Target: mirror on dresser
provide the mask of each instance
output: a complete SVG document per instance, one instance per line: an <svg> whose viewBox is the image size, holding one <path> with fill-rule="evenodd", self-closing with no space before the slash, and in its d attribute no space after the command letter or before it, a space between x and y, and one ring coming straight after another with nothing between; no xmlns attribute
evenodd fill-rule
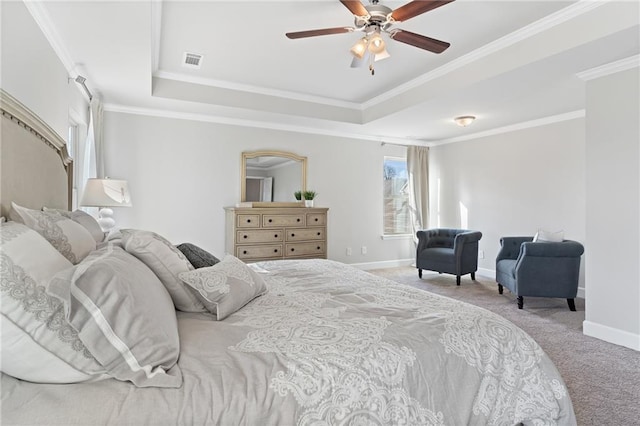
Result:
<svg viewBox="0 0 640 426"><path fill-rule="evenodd" d="M294 192L306 190L306 176L307 158L289 152L279 151L254 151L242 153L241 180L241 202L295 202Z"/></svg>

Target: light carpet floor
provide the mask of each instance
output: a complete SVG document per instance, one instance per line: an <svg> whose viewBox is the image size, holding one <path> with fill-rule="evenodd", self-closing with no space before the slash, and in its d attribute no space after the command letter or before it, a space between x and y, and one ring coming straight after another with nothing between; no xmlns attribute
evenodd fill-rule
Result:
<svg viewBox="0 0 640 426"><path fill-rule="evenodd" d="M503 296L498 294L497 285L493 279L479 276L475 282L467 275L462 277L461 287L455 285L455 276L423 271L423 279L418 279L417 270L411 266L368 271L397 282L473 304L499 314L521 328L536 340L553 361L560 372L569 390L579 426L640 425L640 352L585 336L582 331L582 324L585 318L585 304L583 299L576 299L577 312L571 312L565 299L533 298L524 298L524 310L517 309L516 298L505 288Z"/></svg>

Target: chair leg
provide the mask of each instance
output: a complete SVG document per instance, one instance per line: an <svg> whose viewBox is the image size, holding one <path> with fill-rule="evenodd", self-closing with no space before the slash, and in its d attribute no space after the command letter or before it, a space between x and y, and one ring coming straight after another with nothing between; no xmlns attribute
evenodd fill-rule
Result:
<svg viewBox="0 0 640 426"><path fill-rule="evenodd" d="M574 299L567 299L568 304L570 309L570 311L576 311L575 304L575 303Z"/></svg>
<svg viewBox="0 0 640 426"><path fill-rule="evenodd" d="M471 279L475 281L476 280L475 273L476 272L471 272Z"/></svg>
<svg viewBox="0 0 640 426"><path fill-rule="evenodd" d="M418 269L418 275L421 280L422 277L422 269Z"/></svg>
<svg viewBox="0 0 640 426"><path fill-rule="evenodd" d="M503 294L503 287L499 282L498 284L498 288L499 294Z"/></svg>
<svg viewBox="0 0 640 426"><path fill-rule="evenodd" d="M461 280L461 279L460 275L457 275L456 278L456 282L457 286L460 286Z"/></svg>
<svg viewBox="0 0 640 426"><path fill-rule="evenodd" d="M523 298L522 296L518 296L517 299L518 309L523 309Z"/></svg>

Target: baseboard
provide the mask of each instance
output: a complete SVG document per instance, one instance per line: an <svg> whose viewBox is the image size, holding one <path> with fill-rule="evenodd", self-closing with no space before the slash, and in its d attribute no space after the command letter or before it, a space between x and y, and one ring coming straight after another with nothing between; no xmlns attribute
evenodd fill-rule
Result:
<svg viewBox="0 0 640 426"><path fill-rule="evenodd" d="M640 352L640 335L617 329L606 326L585 320L583 323L583 334L592 337L611 343L629 348Z"/></svg>
<svg viewBox="0 0 640 426"><path fill-rule="evenodd" d="M383 261L363 263L356 263L349 265L362 270L368 270L390 268L404 266L410 266L415 263L415 259L399 259L397 260Z"/></svg>

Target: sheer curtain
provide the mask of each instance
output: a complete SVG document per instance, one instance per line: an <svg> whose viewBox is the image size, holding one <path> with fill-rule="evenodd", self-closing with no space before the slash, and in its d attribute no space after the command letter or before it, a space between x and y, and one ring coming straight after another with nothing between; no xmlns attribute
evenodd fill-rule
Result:
<svg viewBox="0 0 640 426"><path fill-rule="evenodd" d="M103 139L102 135L103 131L103 107L102 103L98 97L94 96L90 103L90 113L87 137L83 146L79 153L80 154L81 164L77 165L79 171L78 182L78 193L79 199L81 201L87 179L97 177L104 177Z"/></svg>
<svg viewBox="0 0 640 426"><path fill-rule="evenodd" d="M407 150L407 169L409 177L409 209L411 220L414 242L417 244L416 232L428 226L429 191L428 172L428 147L414 146L409 146Z"/></svg>

